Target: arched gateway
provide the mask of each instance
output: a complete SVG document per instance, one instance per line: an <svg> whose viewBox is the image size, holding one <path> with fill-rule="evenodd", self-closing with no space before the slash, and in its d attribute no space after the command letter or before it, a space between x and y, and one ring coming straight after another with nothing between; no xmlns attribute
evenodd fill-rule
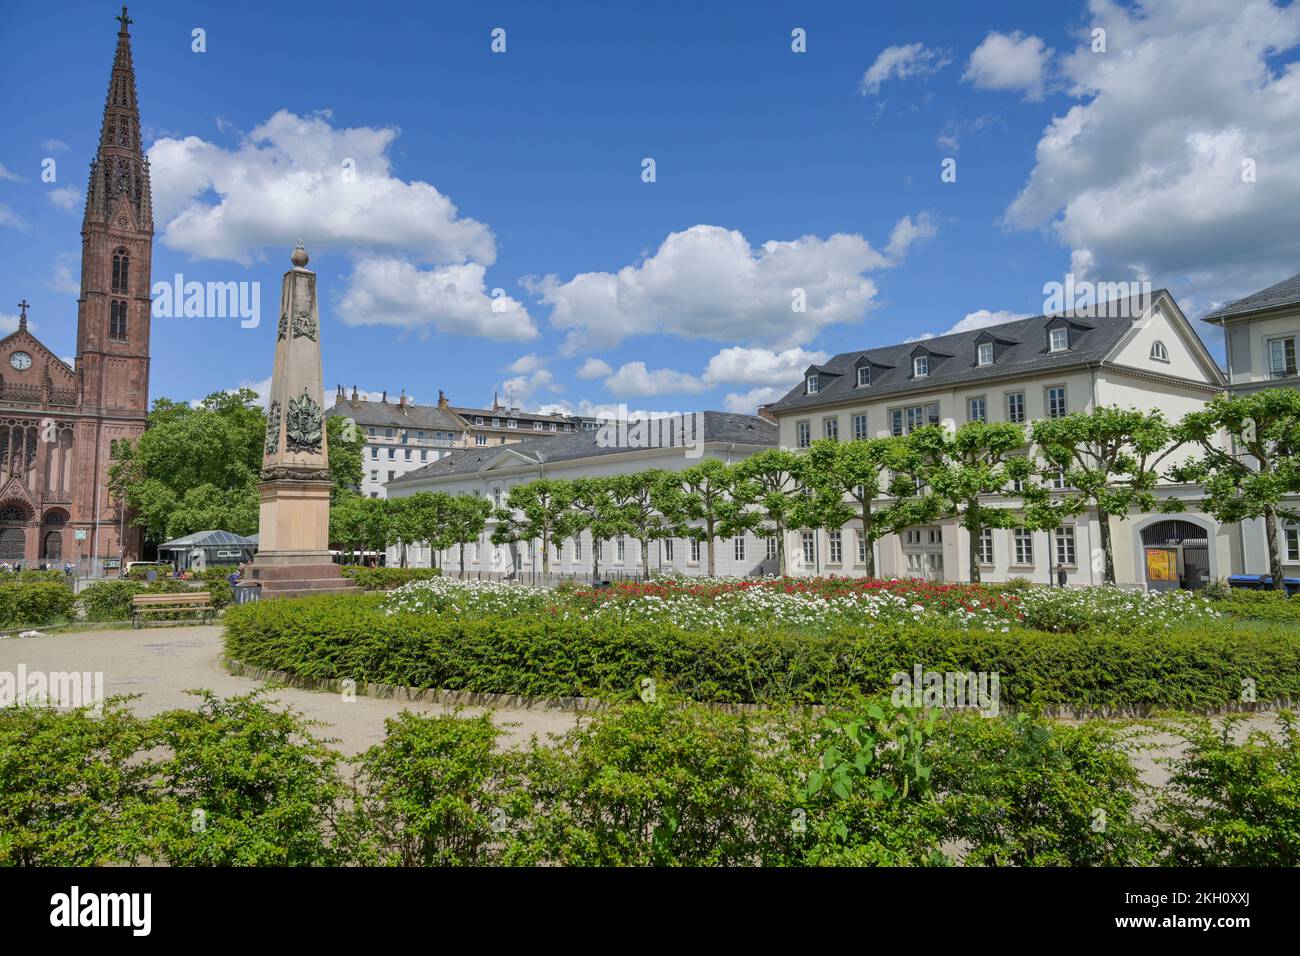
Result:
<svg viewBox="0 0 1300 956"><path fill-rule="evenodd" d="M1186 520L1162 520L1154 523L1141 530L1146 584L1151 590L1198 589L1209 583L1211 576L1209 532L1202 526Z"/></svg>

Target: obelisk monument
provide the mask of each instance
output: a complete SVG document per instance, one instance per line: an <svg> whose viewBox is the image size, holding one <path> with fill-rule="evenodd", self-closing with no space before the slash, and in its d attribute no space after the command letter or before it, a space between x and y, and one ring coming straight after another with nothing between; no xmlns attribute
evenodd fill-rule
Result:
<svg viewBox="0 0 1300 956"><path fill-rule="evenodd" d="M320 347L320 326L315 273L307 269L308 255L300 241L291 255L292 268L284 274L273 371L268 403L260 495L259 548L251 568L251 579L261 584L261 597L299 596L308 593L355 589L351 581L342 577L328 550L330 482Z"/></svg>

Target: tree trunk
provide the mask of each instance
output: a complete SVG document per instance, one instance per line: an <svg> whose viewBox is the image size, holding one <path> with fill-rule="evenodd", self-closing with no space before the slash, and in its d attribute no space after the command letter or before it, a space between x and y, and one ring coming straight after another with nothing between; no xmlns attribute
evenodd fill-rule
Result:
<svg viewBox="0 0 1300 956"><path fill-rule="evenodd" d="M642 539L640 542L642 557L643 577L648 580L648 570L649 544L648 539Z"/></svg>
<svg viewBox="0 0 1300 956"><path fill-rule="evenodd" d="M971 582L976 584L981 583L981 571L979 559L979 546L980 532L978 529L972 530L968 528L968 557L971 567Z"/></svg>
<svg viewBox="0 0 1300 956"><path fill-rule="evenodd" d="M873 579L876 575L873 540L870 534L872 519L870 501L862 501L861 505L862 513L862 533L864 545L864 566L865 576Z"/></svg>
<svg viewBox="0 0 1300 956"><path fill-rule="evenodd" d="M544 576L549 575L549 536L548 532L544 530L541 538L542 556L542 572Z"/></svg>
<svg viewBox="0 0 1300 956"><path fill-rule="evenodd" d="M592 538L592 565L593 581L599 581L601 576L599 575L601 547L602 541L593 535Z"/></svg>
<svg viewBox="0 0 1300 956"><path fill-rule="evenodd" d="M1103 555L1103 584L1114 586L1117 583L1113 555L1113 545L1108 512L1098 505L1097 512L1099 527L1099 540ZM1053 545L1049 537L1049 548Z"/></svg>
<svg viewBox="0 0 1300 956"><path fill-rule="evenodd" d="M1270 574L1272 579L1271 589L1285 589L1282 566L1281 548L1276 509L1270 505L1265 508L1264 518L1269 557Z"/></svg>
<svg viewBox="0 0 1300 956"><path fill-rule="evenodd" d="M465 554L466 542L462 540L459 544L460 576L463 579L465 575Z"/></svg>
<svg viewBox="0 0 1300 956"><path fill-rule="evenodd" d="M788 560L784 527L779 524L776 527L776 533L778 544L778 554L780 574L783 577L789 576L788 567Z"/></svg>
<svg viewBox="0 0 1300 956"><path fill-rule="evenodd" d="M715 543L714 528L712 522L706 522L707 543L707 575L711 578L715 576L716 567L715 562Z"/></svg>
<svg viewBox="0 0 1300 956"><path fill-rule="evenodd" d="M965 524L968 535L968 558L970 565L970 582L976 584L981 583L981 570L979 560L979 546L982 528L982 520L979 506L977 502L968 504Z"/></svg>

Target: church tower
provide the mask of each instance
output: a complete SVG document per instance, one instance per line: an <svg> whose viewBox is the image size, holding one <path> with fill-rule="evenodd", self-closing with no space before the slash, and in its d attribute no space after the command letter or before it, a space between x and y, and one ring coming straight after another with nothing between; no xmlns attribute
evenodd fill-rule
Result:
<svg viewBox="0 0 1300 956"><path fill-rule="evenodd" d="M90 551L95 556L125 560L140 557L141 534L130 526L123 504L109 493L108 476L113 444L122 439L136 440L144 432L149 400L149 369L151 261L153 223L148 160L144 157L129 30L132 22L123 6L97 150L91 165L82 228L82 254L75 369L79 380L82 419L78 426L77 444L92 455L81 454L76 497L88 505Z"/></svg>
<svg viewBox="0 0 1300 956"><path fill-rule="evenodd" d="M153 229L148 159L144 158L128 27L131 23L123 6L96 157L91 164L82 229L81 285L79 298L76 367L82 381L82 408L115 419L143 422L148 410L151 260Z"/></svg>

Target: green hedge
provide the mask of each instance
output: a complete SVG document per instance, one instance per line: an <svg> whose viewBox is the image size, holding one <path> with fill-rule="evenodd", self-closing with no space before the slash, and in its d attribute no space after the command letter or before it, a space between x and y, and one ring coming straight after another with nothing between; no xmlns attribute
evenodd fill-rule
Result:
<svg viewBox="0 0 1300 956"><path fill-rule="evenodd" d="M70 618L73 613L74 598L72 590L62 583L38 581L0 584L0 627L8 628L27 625L40 625L54 623Z"/></svg>
<svg viewBox="0 0 1300 956"><path fill-rule="evenodd" d="M1103 713L1135 708L1216 709L1236 705L1250 680L1258 700L1300 699L1300 636L1293 628L1219 625L1135 635L1101 633L1049 634L1021 629L991 633L900 624L822 636L739 629L690 633L670 624L606 619L555 620L544 612L502 616L383 614L368 596L333 595L286 602L261 602L230 609L226 616L225 651L238 661L313 678L349 678L364 682L546 697L587 696L627 699L647 676L689 699L726 703L827 702L852 689L868 693L890 688L891 675L920 665L927 670L999 673L1001 702L1011 706L1040 705Z"/></svg>
<svg viewBox="0 0 1300 956"><path fill-rule="evenodd" d="M0 583L30 583L45 582L66 584L67 576L61 569L49 569L29 568L18 571L0 571Z"/></svg>
<svg viewBox="0 0 1300 956"><path fill-rule="evenodd" d="M167 578L151 583L132 580L105 581L90 585L81 591L77 598L84 620L93 622L126 621L132 617L132 598L138 594L180 593L195 590L205 590L210 593L215 607L222 608L230 604L233 597L233 591L228 582L221 580L193 585L179 580ZM177 615L177 619L187 619L196 616L192 614ZM165 619L165 615L157 614L152 618Z"/></svg>
<svg viewBox="0 0 1300 956"><path fill-rule="evenodd" d="M436 568L416 568L384 567L372 568L355 565L346 565L341 567L342 576L353 579L363 590L389 590L413 581L424 580L441 576L441 570Z"/></svg>
<svg viewBox="0 0 1300 956"><path fill-rule="evenodd" d="M201 691L197 708L138 718L118 699L105 702L102 714L21 706L0 709L0 866L183 865L455 865L716 866L893 865L1142 866L1151 864L1293 866L1300 862L1300 745L1293 720L1284 715L1280 735L1225 739L1206 723L1181 730L1188 744L1170 757L1171 783L1153 801L1131 760L1141 739L1108 723L1068 725L1025 714L987 719L959 713L942 718L861 699L821 715L785 708L736 715L668 700L626 705L587 718L555 741L502 748L503 727L490 718L403 713L387 721L387 739L352 760L354 775L303 715L268 705L260 692L226 699Z"/></svg>
<svg viewBox="0 0 1300 956"><path fill-rule="evenodd" d="M1258 620L1300 623L1300 597L1288 597L1284 591L1253 591L1241 589L1235 589L1213 603L1217 611L1240 617Z"/></svg>

